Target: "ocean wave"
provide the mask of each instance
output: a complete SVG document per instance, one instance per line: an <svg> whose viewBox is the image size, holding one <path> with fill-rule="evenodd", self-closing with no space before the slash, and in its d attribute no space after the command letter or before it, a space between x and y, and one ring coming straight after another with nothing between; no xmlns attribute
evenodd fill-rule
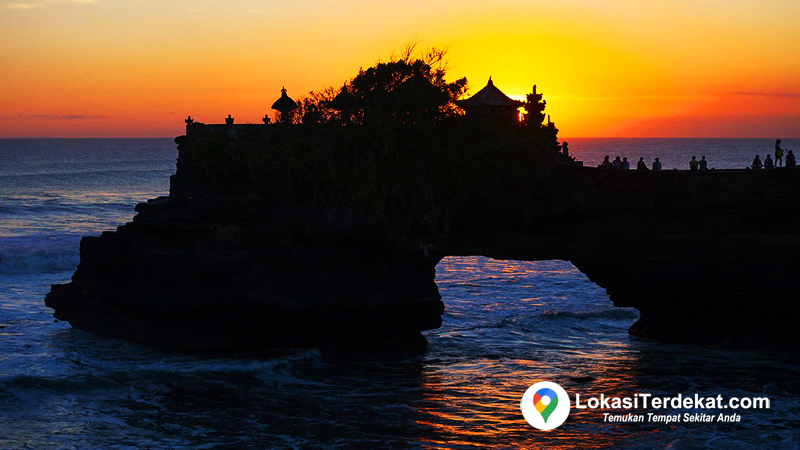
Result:
<svg viewBox="0 0 800 450"><path fill-rule="evenodd" d="M27 247L7 248L0 247L0 274L17 274L50 273L75 270L79 261L79 255L78 244L67 248L61 246L46 248Z"/></svg>
<svg viewBox="0 0 800 450"><path fill-rule="evenodd" d="M49 228L60 228L68 230L73 227L76 222L81 223L89 221L102 223L106 222L112 227L120 224L120 220L129 221L135 214L135 205L156 195L124 199L118 199L102 201L79 202L67 200L63 201L30 202L26 204L21 204L0 206L0 228L6 228L6 231L11 230L22 224L43 226Z"/></svg>
<svg viewBox="0 0 800 450"><path fill-rule="evenodd" d="M83 203L60 203L52 202L40 204L21 205L16 207L7 209L9 216L11 214L20 216L49 214L53 215L66 214L100 214L109 211L130 211L132 214L137 201L133 200L129 202L116 201ZM141 201L147 200L143 198Z"/></svg>
<svg viewBox="0 0 800 450"><path fill-rule="evenodd" d="M22 173L0 174L0 180L29 179L51 179L52 177L67 176L75 176L114 175L123 175L128 174L135 175L143 173L154 175L159 174L165 174L170 175L174 173L174 169L166 169L154 164L154 168L147 167L143 168L97 169L56 170L46 171L41 170L36 172Z"/></svg>
<svg viewBox="0 0 800 450"><path fill-rule="evenodd" d="M33 374L18 374L0 379L0 391L8 396L14 396L18 397L27 392L43 390L58 393L67 393L102 391L108 391L119 389L121 383L102 377L83 376L77 377L70 377L64 376L58 377L44 376L40 376Z"/></svg>
<svg viewBox="0 0 800 450"><path fill-rule="evenodd" d="M637 319L640 315L635 309L629 308L616 308L598 311L577 312L569 311L547 311L541 314L541 316L557 319L577 319L581 320L594 319Z"/></svg>

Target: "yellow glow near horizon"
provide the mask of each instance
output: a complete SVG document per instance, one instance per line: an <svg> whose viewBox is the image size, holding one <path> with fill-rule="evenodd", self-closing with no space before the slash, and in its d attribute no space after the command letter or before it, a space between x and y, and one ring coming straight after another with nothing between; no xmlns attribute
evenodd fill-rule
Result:
<svg viewBox="0 0 800 450"><path fill-rule="evenodd" d="M473 94L492 76L497 86L509 95L520 99L536 84L547 100L547 111L564 136L800 136L800 28L789 19L800 16L800 3L793 0L767 0L762 2L665 0L661 2L565 0L560 2L502 0L493 3L450 0L431 2L389 0L384 2L315 0L303 2L248 0L225 2L219 0L0 0L0 53L4 67L0 74L0 136L173 136L182 132L182 119L189 114L201 121L218 124L229 112L240 122L260 122L284 84L294 99L325 86L336 86L417 36L422 46L450 47L451 79L466 75Z"/></svg>

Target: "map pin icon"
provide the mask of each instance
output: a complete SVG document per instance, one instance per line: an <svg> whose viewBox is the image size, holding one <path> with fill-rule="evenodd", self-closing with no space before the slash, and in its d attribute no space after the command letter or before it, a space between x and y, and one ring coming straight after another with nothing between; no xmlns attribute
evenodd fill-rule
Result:
<svg viewBox="0 0 800 450"><path fill-rule="evenodd" d="M536 392L533 399L533 402L536 409L540 414L544 420L546 422L557 406L558 402L558 396L552 389L544 388Z"/></svg>

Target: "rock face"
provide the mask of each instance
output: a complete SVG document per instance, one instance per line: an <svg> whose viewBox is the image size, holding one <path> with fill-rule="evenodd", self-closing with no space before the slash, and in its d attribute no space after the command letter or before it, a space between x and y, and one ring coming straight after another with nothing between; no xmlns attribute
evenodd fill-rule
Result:
<svg viewBox="0 0 800 450"><path fill-rule="evenodd" d="M171 195L137 205L138 214L132 222L99 236L81 239L81 261L71 283L53 286L46 300L57 318L69 321L72 326L101 335L126 338L149 345L189 350L251 349L275 346L304 346L335 347L343 343L365 347L384 345L388 353L392 348L421 350L425 342L419 331L440 327L443 305L434 281L436 260L426 257L417 242L404 241L391 221L350 210L324 211L313 208L308 188L287 178L272 177L258 185L238 186L247 193L214 191L192 177L187 165L191 147L185 139L180 139L178 172L171 180Z"/></svg>
<svg viewBox="0 0 800 450"><path fill-rule="evenodd" d="M133 222L98 236L81 240L81 262L70 283L53 286L45 301L57 318L97 334L128 339L150 345L185 350L254 349L281 346L306 346L376 350L381 354L417 352L425 348L420 331L439 327L444 307L434 281L436 263L447 255L482 255L499 259L535 260L561 259L570 261L608 293L616 306L635 307L643 314L629 332L666 341L790 347L800 342L795 325L798 315L795 274L800 265L800 168L769 171L714 171L614 172L570 166L558 170L584 194L524 206L526 220L510 219L501 215L453 227L447 240L428 247L405 231L402 218L372 214L354 209L327 209L314 206L315 190L288 175L274 174L223 186L213 186L196 178L188 166L193 142L181 136L177 174L172 177L170 196L140 204Z"/></svg>
<svg viewBox="0 0 800 450"><path fill-rule="evenodd" d="M714 344L763 348L795 348L800 342L797 274L800 263L800 169L793 168L770 171L715 171L613 172L587 168L574 168L570 174L586 193L558 213L552 212L533 220L527 230L493 241L475 243L480 237L467 235L452 253L485 255L501 259L561 259L570 261L594 282L606 290L615 306L637 308L642 316L628 331L633 335L671 342Z"/></svg>

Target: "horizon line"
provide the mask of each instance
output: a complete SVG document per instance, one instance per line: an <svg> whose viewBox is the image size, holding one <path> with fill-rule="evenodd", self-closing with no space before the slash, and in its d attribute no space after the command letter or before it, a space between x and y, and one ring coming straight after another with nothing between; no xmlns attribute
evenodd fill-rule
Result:
<svg viewBox="0 0 800 450"><path fill-rule="evenodd" d="M800 136L795 137L789 136L790 137L782 136L778 137L772 136L753 136L743 137L721 136L569 136L565 139L800 139ZM16 139L20 140L29 139L173 139L181 135L171 135L167 136L115 136L111 137L105 136L24 136L8 137L0 136L0 140L9 140ZM559 141L565 140L560 137Z"/></svg>

